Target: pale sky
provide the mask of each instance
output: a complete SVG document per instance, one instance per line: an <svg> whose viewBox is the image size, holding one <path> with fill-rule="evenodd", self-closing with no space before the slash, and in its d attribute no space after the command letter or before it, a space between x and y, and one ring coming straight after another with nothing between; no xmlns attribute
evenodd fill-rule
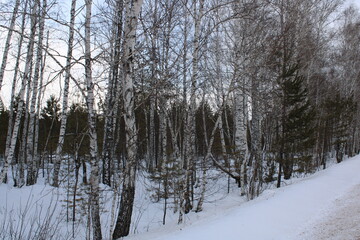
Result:
<svg viewBox="0 0 360 240"><path fill-rule="evenodd" d="M10 89L11 83L6 81L4 78L4 85L0 94L1 99L3 100L7 107L10 101ZM47 89L45 99L49 97L49 95L53 93L58 94L59 90L59 87L61 90L61 85L60 87L57 83L57 86L54 91L53 87L52 89L51 87ZM360 0L345 0L344 8L350 5L350 4L354 4L356 6L360 9ZM66 8L66 6L64 6L66 1L70 1L68 0L63 0L62 8ZM0 3L8 1L6 0L0 0ZM3 42L1 38L0 40L0 44L4 43ZM65 56L66 49L64 48L63 50L65 51L64 54ZM0 46L0 51L1 49L4 46ZM1 50L0 52L1 54Z"/></svg>

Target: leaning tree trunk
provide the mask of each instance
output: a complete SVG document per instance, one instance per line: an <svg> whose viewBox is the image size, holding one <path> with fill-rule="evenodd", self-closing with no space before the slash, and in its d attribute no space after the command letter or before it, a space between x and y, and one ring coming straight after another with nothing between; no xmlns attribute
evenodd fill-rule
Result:
<svg viewBox="0 0 360 240"><path fill-rule="evenodd" d="M207 145L205 156L203 159L204 164L203 165L203 172L201 188L201 194L197 205L196 212L200 212L203 210L202 207L203 204L205 199L206 185L207 184L206 177L207 174L206 169L206 164L208 160L212 154L211 151L214 141L216 132L219 126L222 116L223 107L221 107L218 117L215 123L211 133L209 142Z"/></svg>
<svg viewBox="0 0 360 240"><path fill-rule="evenodd" d="M127 157L124 172L124 178L120 204L120 208L113 235L113 239L117 239L128 235L130 230L131 218L135 194L136 167L137 161L137 132L135 118L134 77L133 67L134 69L134 57L136 34L136 29L139 15L143 1L141 0L127 0L125 3L126 14L125 18L124 41L123 71L124 77L123 95L124 105L124 115L126 139Z"/></svg>
<svg viewBox="0 0 360 240"><path fill-rule="evenodd" d="M23 114L25 92L26 86L29 81L31 77L31 72L33 57L34 46L35 40L36 27L37 23L35 15L36 15L36 7L33 7L32 12L31 30L29 38L29 42L27 48L27 54L22 81L20 90L19 95L19 100L17 108L17 112L13 129L11 136L11 139L9 147L8 154L5 160L4 166L1 171L0 176L0 184L2 183L7 174L8 169L10 161L13 159L15 151L18 135L20 131L21 118Z"/></svg>
<svg viewBox="0 0 360 240"><path fill-rule="evenodd" d="M17 81L17 79L19 72L19 68L22 52L22 48L23 44L25 27L26 15L28 3L28 1L25 1L22 17L20 36L18 43L17 54L16 61L14 69L14 73L11 92L11 99L9 111L9 121L7 132L5 154L5 160L7 157L9 152L11 141L14 123L14 115L15 93ZM17 180L15 176L13 176L15 186L18 186ZM13 162L13 159L10 159L9 162ZM22 174L22 179L24 179L24 174Z"/></svg>
<svg viewBox="0 0 360 240"><path fill-rule="evenodd" d="M87 93L86 98L86 102L88 110L88 123L89 127L90 147L90 161L91 165L90 182L90 206L93 234L93 238L97 240L101 240L102 238L100 217L99 182L99 168L97 156L97 144L96 121L96 115L94 107L94 85L92 77L91 49L91 16L92 0L86 0L85 3L86 10L85 23L85 77Z"/></svg>
<svg viewBox="0 0 360 240"><path fill-rule="evenodd" d="M56 154L54 166L54 170L53 181L52 185L55 187L59 187L59 173L61 165L61 158L63 147L65 136L66 127L68 115L68 103L69 87L69 83L71 75L70 70L71 72L71 64L73 47L74 37L75 12L76 10L76 0L72 0L71 8L70 13L70 19L69 32L68 47L66 63L65 70L65 74L63 94L62 108L61 117L60 130L58 142L56 150Z"/></svg>
<svg viewBox="0 0 360 240"><path fill-rule="evenodd" d="M13 31L15 26L15 23L17 16L20 3L20 0L16 0L12 15L12 16L9 28L8 33L5 44L5 47L3 51L3 56L1 65L0 70L0 91L1 93L2 84L4 76L5 69L7 64L7 60L10 47L10 43L12 36Z"/></svg>

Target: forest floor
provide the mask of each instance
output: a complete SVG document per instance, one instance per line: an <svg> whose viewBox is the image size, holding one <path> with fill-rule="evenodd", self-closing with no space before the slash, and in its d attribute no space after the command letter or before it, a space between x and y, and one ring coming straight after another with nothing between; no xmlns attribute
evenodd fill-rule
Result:
<svg viewBox="0 0 360 240"><path fill-rule="evenodd" d="M308 176L295 178L283 182L281 188L277 189L270 185L259 197L252 201L246 201L245 197L240 197L239 190L235 185L227 194L227 178L214 174L214 181L208 184L207 193L208 197L204 205L204 210L199 213L191 212L184 217L184 223L177 225L178 214L168 209L166 225L162 226L163 202L154 203L149 194L149 183L145 177L140 177L137 183L137 189L133 215L131 235L123 239L128 240L215 240L223 239L232 240L238 239L256 240L360 240L360 155ZM81 220L75 227L70 220L69 224L66 219L71 218L71 191L65 187L66 183L60 188L52 188L40 178L38 184L28 187L16 188L9 184L0 184L0 239L40 239L37 234L44 232L50 233L57 233L51 239L85 239L90 231L87 227L87 205L81 203L87 199L79 194L78 199L85 198L77 204L76 218ZM111 216L113 196L111 190L103 186L102 197L102 213L101 217L104 239L110 239ZM5 230L11 229L24 237L10 235L4 235ZM86 188L81 191L85 195Z"/></svg>
<svg viewBox="0 0 360 240"><path fill-rule="evenodd" d="M202 213L196 217L190 216L185 224L172 228L166 227L152 230L146 233L135 234L126 238L128 240L146 240L150 239L157 240L216 240L221 239L274 240L360 240L360 156L356 156L305 178L293 183L284 183L284 187L277 189L268 189L259 197L252 201L240 203L229 208L217 205L218 210L215 214L212 210Z"/></svg>

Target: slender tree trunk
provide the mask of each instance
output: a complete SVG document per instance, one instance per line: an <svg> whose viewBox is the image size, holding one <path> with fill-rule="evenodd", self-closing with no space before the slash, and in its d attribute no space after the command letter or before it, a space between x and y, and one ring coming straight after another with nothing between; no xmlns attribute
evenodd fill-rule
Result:
<svg viewBox="0 0 360 240"><path fill-rule="evenodd" d="M155 108L156 102L155 104L156 99L154 95L156 93L152 93L150 97L149 122L149 126L148 133L149 131L148 154L148 168L150 172L152 172L154 167L155 157L156 159L156 153L155 134Z"/></svg>
<svg viewBox="0 0 360 240"><path fill-rule="evenodd" d="M102 238L100 216L100 202L99 197L100 193L99 184L99 167L97 155L97 144L96 121L96 115L94 107L94 85L92 77L92 70L91 47L91 28L92 6L92 0L86 0L85 3L86 10L85 23L85 75L86 87L87 91L86 102L88 110L88 123L89 127L90 147L90 161L91 165L90 182L90 203L92 226L93 234L93 238L97 240L101 240Z"/></svg>
<svg viewBox="0 0 360 240"><path fill-rule="evenodd" d="M164 205L163 220L163 224L164 226L166 221L167 207L167 200L169 196L168 192L168 182L169 178L168 167L167 144L167 121L165 116L166 114L165 102L163 98L161 101L162 108L161 106L161 114L159 118L160 120L160 132L161 140L160 142L162 146L162 155L161 160L162 158L161 167L161 172L164 177L165 175L164 179L162 179L163 183L164 193Z"/></svg>
<svg viewBox="0 0 360 240"><path fill-rule="evenodd" d="M36 181L36 174L34 161L36 158L37 152L34 148L34 136L36 117L36 101L38 93L39 86L39 79L40 75L43 49L43 41L44 31L45 17L47 6L47 1L43 0L42 6L40 6L40 0L38 4L40 22L39 20L39 30L37 46L37 53L35 65L35 70L33 79L32 84L32 94L30 108L29 128L28 129L26 155L27 153L27 185L34 185Z"/></svg>
<svg viewBox="0 0 360 240"><path fill-rule="evenodd" d="M26 15L28 5L28 1L26 0L24 4L24 8L23 10L21 26L20 35L18 43L17 54L16 61L14 69L14 73L11 92L11 99L9 113L9 122L7 132L6 143L5 158L6 160L9 152L14 124L14 115L15 93L18 74L20 69L19 68L22 52L22 46L23 44L25 27ZM18 185L17 180L15 174L13 174L14 182L16 186ZM14 158L10 159L9 158L9 163L13 162ZM24 180L24 175L23 178Z"/></svg>
<svg viewBox="0 0 360 240"><path fill-rule="evenodd" d="M183 123L184 125L187 121L187 116L186 112L187 106L187 65L188 33L188 19L187 4L188 0L185 0L183 4L184 5L183 9L185 9L183 13L185 18L184 21L184 28L183 32L184 36L183 45L182 66L182 70L183 90L182 94L183 100ZM185 131L184 129L182 136L182 147L181 149L182 165L185 166L186 152L186 142ZM181 205L180 208L182 212L183 207Z"/></svg>
<svg viewBox="0 0 360 240"><path fill-rule="evenodd" d="M211 153L212 146L214 142L216 131L218 129L220 121L221 121L223 108L221 108L219 112L219 115L215 123L211 133L209 143L207 146L205 157L203 159L203 173L202 177L201 194L200 198L197 205L196 212L198 212L202 211L202 206L205 199L206 185L207 183L206 178L207 174L206 167L207 160L209 159L212 154Z"/></svg>
<svg viewBox="0 0 360 240"><path fill-rule="evenodd" d="M194 3L194 28L193 51L191 84L190 93L190 104L187 117L185 136L186 142L185 182L183 189L184 206L183 206L185 214L189 213L192 208L193 208L191 200L192 192L192 185L191 178L193 174L194 170L194 164L196 156L195 141L195 123L196 101L196 93L198 74L199 70L198 69L199 55L200 45L199 47L200 28L202 17L204 5L204 0L200 0L198 4L196 0ZM199 3L199 8L196 7Z"/></svg>
<svg viewBox="0 0 360 240"><path fill-rule="evenodd" d="M12 15L12 16L9 28L8 33L5 44L5 47L3 51L3 56L1 65L0 70L0 91L1 93L2 84L4 76L5 69L7 64L7 60L10 47L10 43L12 38L13 31L15 26L15 22L17 17L18 12L20 3L20 0L16 0Z"/></svg>
<svg viewBox="0 0 360 240"><path fill-rule="evenodd" d="M18 135L20 130L21 118L23 114L24 106L24 102L25 92L26 86L29 81L31 77L31 73L33 57L35 39L36 27L37 23L36 18L36 7L33 7L32 10L31 32L30 33L29 42L27 48L27 55L24 69L25 68L22 80L21 87L19 94L19 100L17 108L17 112L11 138L8 154L3 167L0 174L0 184L2 183L7 174L8 168L10 162L14 157L17 140Z"/></svg>
<svg viewBox="0 0 360 240"><path fill-rule="evenodd" d="M117 106L116 102L119 97L118 91L117 91L119 83L119 69L120 65L121 43L121 38L123 30L122 16L123 14L123 0L117 0L116 2L115 19L113 29L113 36L115 41L111 65L111 73L109 78L108 91L106 102L106 114L104 128L103 157L103 183L110 186L111 184L112 169L114 165L113 161L115 150L115 140L116 120L117 114L116 110Z"/></svg>
<svg viewBox="0 0 360 240"><path fill-rule="evenodd" d="M158 21L157 16L158 0L154 0L154 10L153 17L152 22L153 20L153 25L151 37L151 71L152 85L157 87L152 89L152 93L150 97L150 101L149 136L149 170L152 171L154 166L156 167L157 161L156 149L155 130L155 114L157 102L157 88L158 82L157 69L157 65L158 61L156 52L157 48L156 42L158 35Z"/></svg>
<svg viewBox="0 0 360 240"><path fill-rule="evenodd" d="M47 56L46 51L45 51L43 59L41 61L40 80L39 87L39 91L37 103L37 108L35 126L34 146L35 156L36 157L35 162L37 165L37 176L42 162L42 156L41 152L39 155L38 151L39 139L39 121L41 105L42 93L44 91L43 87L44 73L45 69L46 57ZM47 35L46 45L45 49L48 50L49 46L49 32L48 30ZM44 172L44 167L42 164L43 170L43 174Z"/></svg>
<svg viewBox="0 0 360 240"><path fill-rule="evenodd" d="M53 183L51 184L55 187L59 187L59 173L61 165L61 159L64 141L65 137L66 127L68 115L68 105L69 85L71 74L71 64L73 47L74 37L75 14L76 8L76 0L72 0L71 4L70 17L69 33L68 46L66 62L65 71L65 75L63 93L62 110L60 119L61 119L60 125L60 129L58 142L56 150L54 168Z"/></svg>
<svg viewBox="0 0 360 240"><path fill-rule="evenodd" d="M188 16L187 7L188 1L186 0L183 2L184 16L184 33L183 31L184 37L183 44L182 67L183 89L182 96L183 94L183 114L182 118L184 126L182 137L181 159L182 161L181 165L182 171L186 168L187 150L187 134L186 130L187 116L187 110L186 112L187 106L187 54L188 42L187 44L188 38ZM179 213L178 222L179 224L183 222L184 208L184 191L186 191L186 183L185 179L180 179L179 182L180 187L179 206ZM175 137L173 133L173 138Z"/></svg>

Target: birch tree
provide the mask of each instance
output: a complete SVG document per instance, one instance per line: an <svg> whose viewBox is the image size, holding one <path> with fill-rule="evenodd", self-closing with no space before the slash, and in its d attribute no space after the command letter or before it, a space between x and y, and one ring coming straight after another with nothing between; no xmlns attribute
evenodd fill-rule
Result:
<svg viewBox="0 0 360 240"><path fill-rule="evenodd" d="M18 135L20 131L21 118L23 113L25 103L24 100L26 87L31 77L33 58L34 52L35 36L37 24L36 14L37 10L37 4L33 4L32 7L31 21L30 32L29 40L27 48L27 53L23 76L22 78L21 87L19 94L19 100L17 108L18 109L15 120L11 136L11 140L9 146L8 154L5 160L5 164L1 171L0 176L0 183L2 183L7 174L9 164L13 159L17 142ZM20 187L24 183L18 183Z"/></svg>
<svg viewBox="0 0 360 240"><path fill-rule="evenodd" d="M43 42L44 34L45 16L47 9L47 1L43 0L42 5L39 4L39 32L38 36L36 57L34 77L33 76L32 87L33 91L32 92L30 111L29 126L27 140L27 146L26 150L28 167L27 170L27 185L31 185L35 184L36 180L36 172L34 168L35 163L37 155L37 149L34 149L34 139L35 123L37 122L36 118L38 117L36 114L36 101L38 93L39 86L39 81L41 68L41 64L43 56Z"/></svg>
<svg viewBox="0 0 360 240"><path fill-rule="evenodd" d="M124 0L118 0L115 2L114 17L112 28L112 37L113 41L111 53L110 71L106 99L106 107L105 112L106 112L104 128L103 157L103 183L111 186L111 180L115 150L115 136L117 112L118 104L116 103L120 100L116 100L121 97L119 93L120 85L120 72L119 74L121 55L121 43L123 31L123 10Z"/></svg>
<svg viewBox="0 0 360 240"><path fill-rule="evenodd" d="M136 168L137 162L137 131L135 119L135 100L134 95L135 91L134 86L134 58L136 35L136 29L139 15L143 2L142 0L125 0L125 16L124 39L124 44L122 64L123 70L123 90L124 110L124 114L126 138L127 157L124 172L119 212L115 227L113 234L113 239L117 239L128 235L129 233L135 195Z"/></svg>
<svg viewBox="0 0 360 240"><path fill-rule="evenodd" d="M196 159L195 138L195 123L196 101L196 96L197 82L199 74L199 59L200 47L199 43L200 39L200 33L201 21L203 16L204 4L204 0L195 1L194 0L193 4L194 32L192 45L193 49L192 58L192 71L190 87L190 102L187 115L185 128L184 139L185 149L186 153L184 157L185 163L184 161L185 176L183 185L182 196L180 202L180 208L179 223L182 222L182 213L187 214L192 208L192 180L191 178L194 170L194 163Z"/></svg>
<svg viewBox="0 0 360 240"><path fill-rule="evenodd" d="M152 171L157 158L156 154L155 127L155 109L157 98L157 88L151 90L150 98L149 131L149 142L148 147L149 147L148 151L149 157L148 162L149 160L149 170ZM158 82L157 75L157 45L156 43L158 35L158 8L159 8L158 4L158 0L153 0L153 14L152 18L153 24L151 38L150 54L151 64L151 80L153 86L157 86Z"/></svg>
<svg viewBox="0 0 360 240"><path fill-rule="evenodd" d="M237 19L234 26L234 49L235 53L234 66L234 74L236 79L236 83L234 91L235 130L234 137L235 152L237 160L237 166L240 178L239 185L241 188L241 194L246 195L247 175L247 163L249 155L249 151L247 143L248 108L248 93L249 95L248 87L249 81L245 70L248 65L249 55L248 49L250 41L247 27L249 19ZM237 1L234 5L234 10L235 14L241 14L242 8L242 3L246 4L248 1Z"/></svg>
<svg viewBox="0 0 360 240"><path fill-rule="evenodd" d="M66 60L65 73L63 93L61 119L59 137L57 146L56 151L56 156L54 165L53 186L58 187L59 185L59 174L61 163L61 159L64 141L65 137L66 127L68 115L68 104L69 86L71 74L71 68L74 37L75 14L76 8L76 0L72 0L71 4L70 17L69 32L68 47Z"/></svg>
<svg viewBox="0 0 360 240"><path fill-rule="evenodd" d="M26 17L28 5L28 1L25 1L24 6L22 10L23 11L22 16L20 35L19 37L17 51L16 60L14 68L14 73L12 82L11 95L11 99L9 111L9 122L7 131L6 142L5 159L7 158L10 148L14 122L14 116L15 94L18 75L20 70L19 68L21 59L20 57L22 54L22 46L24 42L24 33L25 29ZM21 181L23 185L24 179L24 171L20 171L22 181ZM15 186L19 186L16 177L14 180L14 184ZM9 160L12 162L13 160L14 159Z"/></svg>
<svg viewBox="0 0 360 240"><path fill-rule="evenodd" d="M3 53L2 61L0 69L0 93L1 91L6 66L7 64L7 60L9 52L10 47L10 43L14 29L15 25L15 21L16 21L20 4L20 0L16 0L12 14L11 20L4 48Z"/></svg>
<svg viewBox="0 0 360 240"><path fill-rule="evenodd" d="M251 166L249 170L247 196L250 200L255 198L260 194L263 181L263 151L261 141L261 137L262 133L261 129L263 114L262 106L266 103L263 102L265 98L264 93L261 89L261 85L266 83L264 79L266 79L266 74L263 67L265 64L264 52L266 52L266 40L268 33L269 21L266 20L269 14L266 5L265 1L254 1L252 8L247 10L250 18L246 25L247 37L249 40L248 48L249 56L249 65L247 68L247 75L249 79L249 93L251 109L250 134L250 150L251 156L249 160Z"/></svg>
<svg viewBox="0 0 360 240"><path fill-rule="evenodd" d="M85 20L85 70L86 92L87 92L86 98L86 102L88 113L89 136L90 140L90 161L91 165L90 182L90 186L91 188L89 200L90 204L91 215L93 234L93 239L102 239L101 225L100 218L100 202L99 197L100 193L99 184L99 166L97 152L97 143L96 120L96 113L94 107L94 84L92 74L91 42L91 29L92 7L92 0L85 0L85 7L86 11Z"/></svg>

